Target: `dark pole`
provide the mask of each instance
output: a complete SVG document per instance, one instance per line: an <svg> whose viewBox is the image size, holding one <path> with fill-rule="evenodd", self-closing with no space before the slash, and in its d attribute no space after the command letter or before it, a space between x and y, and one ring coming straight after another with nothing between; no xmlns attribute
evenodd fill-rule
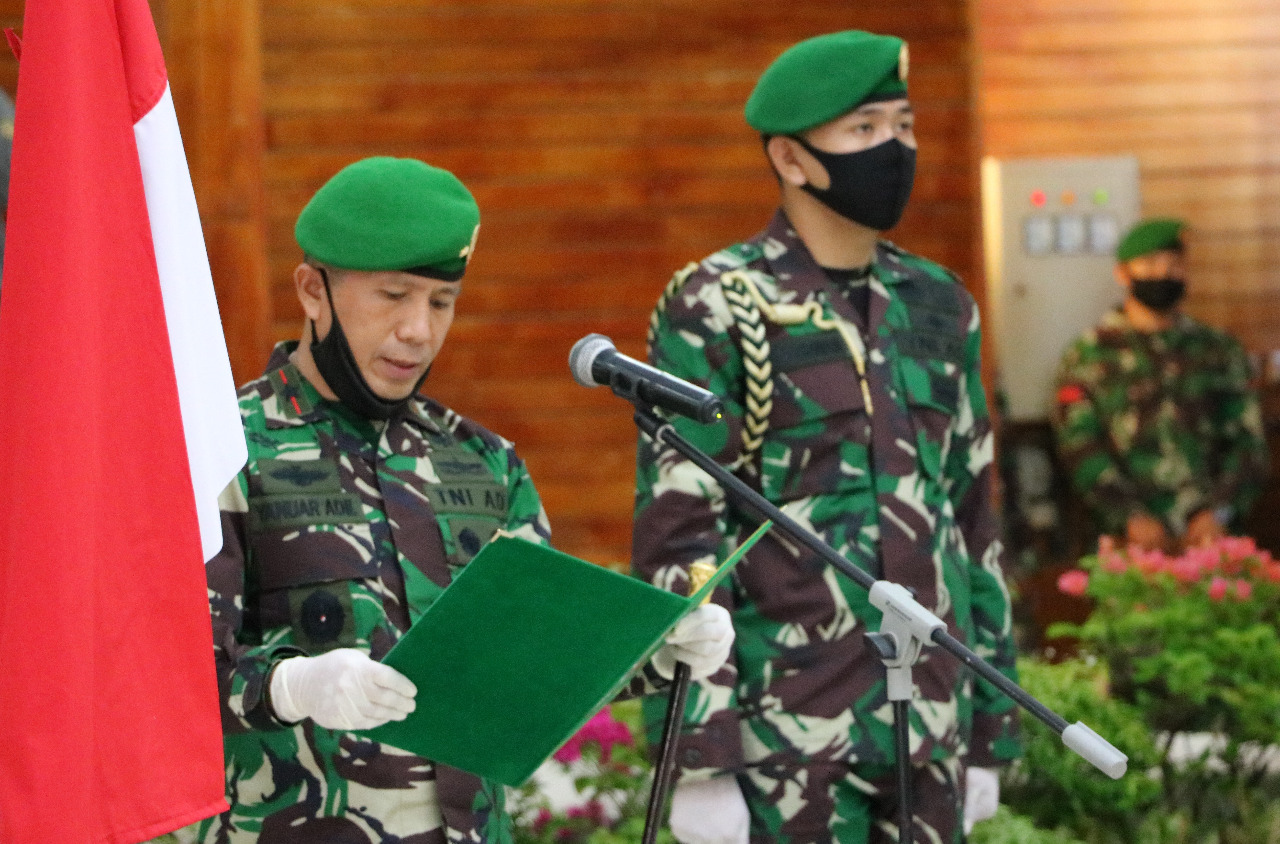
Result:
<svg viewBox="0 0 1280 844"><path fill-rule="evenodd" d="M690 666L682 662L675 665L661 740L655 761L654 774L641 844L654 844L676 765L675 750L682 727L691 677ZM700 562L692 565L689 574L689 594L693 595L706 584L716 571L715 566ZM709 601L709 594L703 603Z"/></svg>
<svg viewBox="0 0 1280 844"><path fill-rule="evenodd" d="M913 819L911 791L909 725L909 701L894 700L893 706L896 753L896 770L898 782L899 830L899 844L911 844Z"/></svg>
<svg viewBox="0 0 1280 844"><path fill-rule="evenodd" d="M660 744L655 762L653 783L651 789L642 839L642 844L654 844L675 767L675 748L682 726L690 679L690 669L687 664L677 663L675 670Z"/></svg>

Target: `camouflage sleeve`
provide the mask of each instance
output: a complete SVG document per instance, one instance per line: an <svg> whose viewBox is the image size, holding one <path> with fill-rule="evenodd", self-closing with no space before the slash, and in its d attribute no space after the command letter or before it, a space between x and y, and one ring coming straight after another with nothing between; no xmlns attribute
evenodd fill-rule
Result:
<svg viewBox="0 0 1280 844"><path fill-rule="evenodd" d="M687 592L689 566L696 561L716 562L723 554L731 527L727 522L725 495L719 484L679 454L642 436L638 447L636 505L632 549L632 573L670 591ZM655 318L649 361L655 366L716 393L725 403L725 420L705 426L679 417L671 421L678 432L722 464L731 464L740 453L742 366L736 344L728 331L732 321L714 278L705 284L688 283ZM686 713L686 724L677 752L682 777L703 778L741 769L742 752L736 694L737 668L733 658L713 676L691 685ZM665 711L665 700L653 697L646 702L646 719L653 737ZM712 598L732 612L735 606L729 588L718 588Z"/></svg>
<svg viewBox="0 0 1280 844"><path fill-rule="evenodd" d="M1219 439L1218 451L1222 455L1219 474L1209 495L1211 508L1229 507L1235 520L1247 514L1261 492L1269 472L1270 462L1258 397L1250 383L1250 367L1243 348L1234 340L1230 341L1225 393L1215 402L1217 435Z"/></svg>
<svg viewBox="0 0 1280 844"><path fill-rule="evenodd" d="M1130 515L1144 510L1139 489L1122 470L1110 451L1107 430L1097 406L1094 381L1088 375L1090 369L1086 347L1078 341L1065 352L1057 374L1055 400L1051 418L1058 452L1074 488L1103 531L1107 533L1123 535Z"/></svg>
<svg viewBox="0 0 1280 844"><path fill-rule="evenodd" d="M946 468L948 490L970 559L971 609L974 631L973 650L1008 678L1017 682L1015 643L1013 639L1010 598L1003 574L1003 550L993 505L994 439L981 377L980 351L981 333L978 309L973 305L966 338L965 364L960 387L961 404ZM1016 704L987 681L975 677L973 696L973 729L967 761L974 766L991 767L1011 761L1022 754Z"/></svg>
<svg viewBox="0 0 1280 844"><path fill-rule="evenodd" d="M525 463L519 458L511 444L504 441L505 447L500 459L505 460L508 492L508 514L504 531L536 543L550 547L550 529L549 520Z"/></svg>
<svg viewBox="0 0 1280 844"><path fill-rule="evenodd" d="M207 564L206 570L213 630L215 665L217 671L224 733L242 733L247 731L285 729L286 725L276 719L267 704L267 679L275 663L286 656L306 654L291 646L251 644L252 636L245 628L245 590L247 558L246 525L248 508L246 475L242 471L219 496L224 539L223 549Z"/></svg>

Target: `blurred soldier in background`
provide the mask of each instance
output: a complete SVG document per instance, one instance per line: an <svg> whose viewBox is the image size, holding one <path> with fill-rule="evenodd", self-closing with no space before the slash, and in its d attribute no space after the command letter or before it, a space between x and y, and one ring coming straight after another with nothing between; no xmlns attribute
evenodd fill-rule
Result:
<svg viewBox="0 0 1280 844"><path fill-rule="evenodd" d="M1238 527L1260 492L1270 467L1257 396L1250 385L1249 362L1240 344L1230 335L1197 322L1179 309L1188 285L1182 220L1149 218L1133 227L1118 245L1115 277L1126 293L1123 303L1066 349L1059 371L1053 422L1059 452L1099 531L1149 549L1175 550L1209 542Z"/></svg>

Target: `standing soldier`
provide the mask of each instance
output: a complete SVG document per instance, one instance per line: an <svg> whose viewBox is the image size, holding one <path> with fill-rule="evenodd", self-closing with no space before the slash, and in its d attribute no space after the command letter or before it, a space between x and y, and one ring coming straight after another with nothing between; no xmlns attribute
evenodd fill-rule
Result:
<svg viewBox="0 0 1280 844"><path fill-rule="evenodd" d="M263 375L238 392L250 459L222 498L225 547L207 566L225 736L228 812L180 831L179 840L227 844L433 844L511 841L501 786L352 733L403 718L415 708L416 687L400 673L378 661L498 530L545 544L550 528L533 484L512 444L417 392L447 336L480 221L472 194L452 174L411 159L369 158L344 168L319 190L299 216L294 235L306 256L293 275L305 317L301 341L277 345ZM687 615L660 654L665 666L680 660L704 675L721 666L733 634L726 612ZM632 682L633 691L659 682L646 671Z"/></svg>
<svg viewBox="0 0 1280 844"><path fill-rule="evenodd" d="M1270 467L1258 400L1249 383L1249 364L1241 345L1229 335L1200 323L1180 311L1187 277L1182 220L1156 218L1139 222L1122 240L1117 249L1116 279L1125 292L1124 302L1073 343L1064 354L1059 373L1053 421L1059 452L1099 530L1152 550L1198 546L1222 536L1228 528L1237 528L1260 492Z"/></svg>
<svg viewBox="0 0 1280 844"><path fill-rule="evenodd" d="M959 638L1013 677L1015 654L991 496L992 436L979 372L980 323L974 300L947 270L879 238L903 213L913 182L916 143L907 91L907 47L897 38L848 30L807 40L787 49L763 74L746 105L746 121L759 132L781 188L781 208L763 232L679 271L662 296L651 321L650 361L661 369L711 390L725 402L726 420L706 427L675 419L677 430L874 577L903 584ZM880 618L863 589L774 533L750 552L715 598L733 611L737 635L734 661L692 691L670 824L684 844L727 844L748 840L766 842L897 841L893 738L884 667L863 635L878 629ZM916 693L910 717L916 842L961 842L963 813L970 824L996 811L996 767L1020 753L1013 704L944 654L927 647L915 668ZM637 574L667 588L682 589L690 563L719 558L752 526L715 483L689 462L645 439L639 447L633 562Z"/></svg>

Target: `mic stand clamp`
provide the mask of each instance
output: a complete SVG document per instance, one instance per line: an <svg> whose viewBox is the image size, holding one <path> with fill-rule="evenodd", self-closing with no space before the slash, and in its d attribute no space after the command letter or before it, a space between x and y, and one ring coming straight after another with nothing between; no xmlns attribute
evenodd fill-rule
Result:
<svg viewBox="0 0 1280 844"><path fill-rule="evenodd" d="M910 703L914 693L913 668L924 644L930 644L934 630L945 629L945 622L916 602L909 589L899 584L881 580L874 583L869 591L870 603L883 612L879 632L865 634L886 667L886 684L887 698L892 704L895 741L895 772L898 786L899 844L909 844L912 840L912 806L910 764Z"/></svg>

